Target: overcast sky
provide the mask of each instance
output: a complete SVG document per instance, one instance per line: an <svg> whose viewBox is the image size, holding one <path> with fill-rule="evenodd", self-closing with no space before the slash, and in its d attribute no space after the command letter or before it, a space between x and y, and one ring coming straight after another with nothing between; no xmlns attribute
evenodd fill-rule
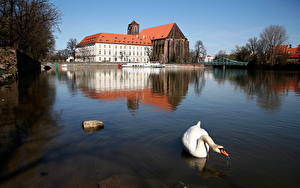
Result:
<svg viewBox="0 0 300 188"><path fill-rule="evenodd" d="M161 0L149 0L147 1L137 0L52 0L53 4L62 12L62 21L60 27L61 32L56 32L56 49L64 49L69 38L76 38L78 42L86 36L102 32L126 34L128 24L133 20L137 21L140 25L140 30L151 27L176 22L184 34L190 42L190 48L193 48L196 40L202 40L207 50L208 54L213 55L220 50L225 50L229 52L234 49L236 45L242 45L246 43L248 38L256 36L266 27L270 25L279 25L284 26L287 31L289 39L288 43L294 46L300 44L300 0L200 0L171 0L167 1Z"/></svg>

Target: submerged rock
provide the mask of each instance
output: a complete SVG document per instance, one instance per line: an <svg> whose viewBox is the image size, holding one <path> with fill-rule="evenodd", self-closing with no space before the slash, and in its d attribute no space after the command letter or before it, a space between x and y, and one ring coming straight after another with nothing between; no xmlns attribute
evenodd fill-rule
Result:
<svg viewBox="0 0 300 188"><path fill-rule="evenodd" d="M104 123L102 121L96 120L89 120L87 121L83 121L82 123L82 127L84 131L85 132L89 133L100 130L101 129L104 127Z"/></svg>

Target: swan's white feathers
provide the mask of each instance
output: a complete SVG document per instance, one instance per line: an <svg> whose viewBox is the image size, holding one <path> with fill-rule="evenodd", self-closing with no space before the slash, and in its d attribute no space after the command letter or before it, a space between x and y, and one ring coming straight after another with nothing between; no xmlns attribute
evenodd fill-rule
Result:
<svg viewBox="0 0 300 188"><path fill-rule="evenodd" d="M182 138L182 141L185 148L188 152L197 157L205 157L204 154L205 156L207 152L205 148L204 142L198 142L198 138L199 139L204 135L208 135L208 134L204 129L200 128L200 121L196 124L198 125L191 126L184 134ZM197 147L198 143L202 144L202 145Z"/></svg>

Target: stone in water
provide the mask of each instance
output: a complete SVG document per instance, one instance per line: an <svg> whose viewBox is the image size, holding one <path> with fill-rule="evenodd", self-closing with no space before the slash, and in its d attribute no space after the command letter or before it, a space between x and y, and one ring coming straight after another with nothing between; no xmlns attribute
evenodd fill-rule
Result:
<svg viewBox="0 0 300 188"><path fill-rule="evenodd" d="M82 125L84 132L88 132L88 133L96 131L101 129L102 127L103 129L104 123L102 121L94 120L90 120L88 121L83 121Z"/></svg>

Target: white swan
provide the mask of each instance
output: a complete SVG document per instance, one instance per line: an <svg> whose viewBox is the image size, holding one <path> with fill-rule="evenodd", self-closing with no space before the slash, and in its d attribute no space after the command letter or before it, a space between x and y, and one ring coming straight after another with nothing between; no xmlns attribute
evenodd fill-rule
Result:
<svg viewBox="0 0 300 188"><path fill-rule="evenodd" d="M212 150L223 155L228 157L230 155L224 150L223 146L215 144L211 137L208 134L205 130L200 127L201 122L200 121L195 125L190 127L184 134L182 138L182 140L185 150L195 157L202 158L206 158L209 151L209 148L212 148Z"/></svg>

